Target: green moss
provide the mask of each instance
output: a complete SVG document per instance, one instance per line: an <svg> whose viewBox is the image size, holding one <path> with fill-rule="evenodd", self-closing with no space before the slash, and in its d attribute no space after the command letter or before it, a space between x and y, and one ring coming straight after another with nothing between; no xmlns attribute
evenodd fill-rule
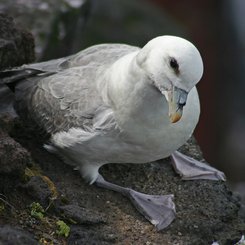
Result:
<svg viewBox="0 0 245 245"><path fill-rule="evenodd" d="M56 231L56 232L59 236L63 236L68 237L70 232L70 228L64 221L60 220L59 219L56 223L56 224L58 227Z"/></svg>
<svg viewBox="0 0 245 245"><path fill-rule="evenodd" d="M30 206L31 210L31 216L32 216L38 219L42 219L44 216L45 211L44 210L42 206L38 203L37 202L33 202L33 204L32 202Z"/></svg>

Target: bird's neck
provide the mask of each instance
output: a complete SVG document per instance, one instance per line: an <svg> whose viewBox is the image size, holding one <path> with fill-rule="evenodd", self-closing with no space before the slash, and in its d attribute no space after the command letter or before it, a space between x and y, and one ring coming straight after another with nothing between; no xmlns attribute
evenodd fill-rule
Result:
<svg viewBox="0 0 245 245"><path fill-rule="evenodd" d="M107 102L113 110L115 115L118 119L119 123L123 125L128 122L123 122L123 118L132 119L136 124L138 120L139 121L147 123L152 121L152 117L151 113L153 113L156 118L157 111L162 112L158 114L162 117L163 109L164 108L163 104L166 103L164 96L153 86L143 70L138 66L136 62L136 58L137 52L134 52L125 56L121 58L111 66L108 70L105 81L106 85L106 92L104 92Z"/></svg>
<svg viewBox="0 0 245 245"><path fill-rule="evenodd" d="M137 52L126 55L121 58L111 66L108 70L107 84L108 88L107 89L108 97L110 101L111 105L114 109L118 109L122 106L125 107L125 103L134 99L135 95L141 93L141 89L142 91L146 85L146 78L138 66L135 59Z"/></svg>

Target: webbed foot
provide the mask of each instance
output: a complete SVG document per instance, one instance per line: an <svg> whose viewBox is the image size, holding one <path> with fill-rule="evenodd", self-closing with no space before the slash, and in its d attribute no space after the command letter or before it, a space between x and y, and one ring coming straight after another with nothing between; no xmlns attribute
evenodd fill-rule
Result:
<svg viewBox="0 0 245 245"><path fill-rule="evenodd" d="M175 205L173 201L173 195L148 195L143 193L137 192L131 189L129 191L128 197L139 212L148 220L154 225L155 225L158 230L161 230L165 228L172 223L172 222L175 218Z"/></svg>
<svg viewBox="0 0 245 245"><path fill-rule="evenodd" d="M175 151L171 156L172 160L172 164L176 172L181 176L183 180L193 180L200 179L217 180L221 180L225 181L226 179L225 174L222 172L212 167L207 164L194 159L181 153L177 151Z"/></svg>
<svg viewBox="0 0 245 245"><path fill-rule="evenodd" d="M106 181L104 179L100 174L95 182L97 186L101 187L118 192L129 198L137 210L159 230L166 228L174 220L175 216L175 205L172 200L174 195L150 195L141 193L133 190L129 188L125 188Z"/></svg>

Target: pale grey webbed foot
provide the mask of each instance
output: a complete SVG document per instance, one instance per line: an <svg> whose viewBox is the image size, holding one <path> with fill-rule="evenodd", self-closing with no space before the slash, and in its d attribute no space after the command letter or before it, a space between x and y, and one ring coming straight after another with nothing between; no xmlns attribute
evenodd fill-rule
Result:
<svg viewBox="0 0 245 245"><path fill-rule="evenodd" d="M128 195L127 195L134 205L139 212L144 215L144 217L148 220L154 225L155 225L158 230L161 230L165 228L169 225L171 224L175 217L175 205L172 200L174 196L175 195L150 195L134 191L134 190L130 189Z"/></svg>
<svg viewBox="0 0 245 245"><path fill-rule="evenodd" d="M222 172L212 167L207 164L194 159L181 153L177 151L175 151L171 156L172 160L172 164L176 172L181 176L183 180L194 180L198 179L217 180L221 180L225 181L226 179L225 174Z"/></svg>
<svg viewBox="0 0 245 245"><path fill-rule="evenodd" d="M100 174L95 182L97 186L101 187L118 192L129 198L137 210L159 230L166 228L174 220L175 216L175 205L172 200L174 195L150 195L141 193L133 190L129 188L125 188L106 181L104 179Z"/></svg>

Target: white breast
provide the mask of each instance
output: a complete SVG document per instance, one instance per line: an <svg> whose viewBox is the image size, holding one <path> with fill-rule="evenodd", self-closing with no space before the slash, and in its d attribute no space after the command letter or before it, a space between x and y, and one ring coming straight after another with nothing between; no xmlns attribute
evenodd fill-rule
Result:
<svg viewBox="0 0 245 245"><path fill-rule="evenodd" d="M142 159L143 155L148 162L150 157L152 161L168 156L185 143L191 136L198 122L200 113L200 107L198 95L196 88L194 87L190 92L188 98L181 120L176 123L171 123L169 119L167 102L163 96L159 100L155 100L154 102L146 100L144 107L140 110L138 115L130 116L127 115L128 120L124 122L121 122L121 127L123 131L121 138L130 144L139 146L141 157L137 156L137 152L134 157Z"/></svg>

